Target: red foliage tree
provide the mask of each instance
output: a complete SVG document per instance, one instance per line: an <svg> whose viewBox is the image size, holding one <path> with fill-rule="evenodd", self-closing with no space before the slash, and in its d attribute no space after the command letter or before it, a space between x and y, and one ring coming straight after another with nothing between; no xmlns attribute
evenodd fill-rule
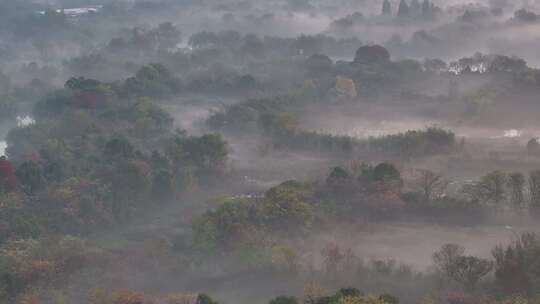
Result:
<svg viewBox="0 0 540 304"><path fill-rule="evenodd" d="M77 106L88 109L94 109L98 107L103 103L104 103L104 97L101 93L94 91L88 90L84 90L86 91L80 91L75 94L77 103Z"/></svg>
<svg viewBox="0 0 540 304"><path fill-rule="evenodd" d="M11 192L17 189L18 182L15 173L15 168L7 158L2 156L0 159L0 190L4 192Z"/></svg>

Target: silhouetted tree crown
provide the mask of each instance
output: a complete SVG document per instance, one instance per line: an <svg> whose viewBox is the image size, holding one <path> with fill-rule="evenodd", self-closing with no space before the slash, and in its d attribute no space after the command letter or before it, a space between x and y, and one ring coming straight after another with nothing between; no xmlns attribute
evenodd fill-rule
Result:
<svg viewBox="0 0 540 304"><path fill-rule="evenodd" d="M354 62L357 63L363 63L367 64L372 63L387 63L390 59L390 54L387 49L379 45L375 45L371 46L364 46L359 48L356 52Z"/></svg>

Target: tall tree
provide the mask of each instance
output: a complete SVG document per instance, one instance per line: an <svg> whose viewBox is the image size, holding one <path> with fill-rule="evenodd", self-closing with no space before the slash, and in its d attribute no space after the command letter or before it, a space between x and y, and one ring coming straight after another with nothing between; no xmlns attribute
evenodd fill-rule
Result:
<svg viewBox="0 0 540 304"><path fill-rule="evenodd" d="M423 17L428 19L432 17L433 17L433 6L430 2L429 0L424 0L422 4L422 15Z"/></svg>
<svg viewBox="0 0 540 304"><path fill-rule="evenodd" d="M433 255L433 261L437 269L440 273L448 278L455 272L454 266L457 259L464 254L465 250L461 245L449 243L444 245L437 251Z"/></svg>
<svg viewBox="0 0 540 304"><path fill-rule="evenodd" d="M453 281L454 281L470 291L474 291L478 282L492 270L493 264L491 261L471 256L464 255L464 248L456 244L446 244L441 247L441 249L433 254L433 260L437 268L444 276Z"/></svg>
<svg viewBox="0 0 540 304"><path fill-rule="evenodd" d="M417 17L421 15L422 11L422 7L419 1L420 0L412 0L409 9L411 16Z"/></svg>
<svg viewBox="0 0 540 304"><path fill-rule="evenodd" d="M399 4L397 16L400 17L408 17L409 15L409 7L406 1L407 0L401 0Z"/></svg>
<svg viewBox="0 0 540 304"><path fill-rule="evenodd" d="M36 163L32 161L26 161L17 167L16 171L16 175L21 185L22 190L28 194L33 194L42 187L44 186L45 180L43 176L43 172L41 167Z"/></svg>
<svg viewBox="0 0 540 304"><path fill-rule="evenodd" d="M454 270L451 275L451 278L458 283L463 285L464 288L472 292L475 291L477 285L480 280L488 274L490 273L493 268L493 262L488 260L479 258L472 256L460 256L453 262L455 263Z"/></svg>
<svg viewBox="0 0 540 304"><path fill-rule="evenodd" d="M416 181L416 186L418 190L423 197L424 202L428 202L432 200L443 193L447 187L448 183L442 176L431 171L427 170L418 170L418 177Z"/></svg>
<svg viewBox="0 0 540 304"><path fill-rule="evenodd" d="M505 173L500 171L493 171L482 178L478 185L483 195L484 202L490 202L497 206L505 200L506 191L505 190L505 186L507 183L507 177Z"/></svg>
<svg viewBox="0 0 540 304"><path fill-rule="evenodd" d="M525 176L521 173L517 172L509 175L508 178L508 185L510 189L510 197L512 205L517 209L521 209L525 201L524 196Z"/></svg>
<svg viewBox="0 0 540 304"><path fill-rule="evenodd" d="M384 0L382 8L382 15L388 16L392 14L391 8L391 4L389 0Z"/></svg>
<svg viewBox="0 0 540 304"><path fill-rule="evenodd" d="M539 265L540 261L540 253L539 255L540 241L538 235L531 233L524 233L517 236L509 245L505 246L500 245L495 247L492 252L495 262L495 282L498 288L502 293L509 294L515 294L530 295L537 294L538 286L539 274L536 267L530 267L533 265Z"/></svg>
<svg viewBox="0 0 540 304"><path fill-rule="evenodd" d="M529 184L530 200L530 204L531 208L535 211L540 211L540 170L536 170L529 173Z"/></svg>

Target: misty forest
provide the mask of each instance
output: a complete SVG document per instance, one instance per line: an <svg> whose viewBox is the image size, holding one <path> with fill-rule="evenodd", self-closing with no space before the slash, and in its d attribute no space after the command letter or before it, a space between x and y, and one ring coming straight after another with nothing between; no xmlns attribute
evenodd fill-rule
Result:
<svg viewBox="0 0 540 304"><path fill-rule="evenodd" d="M0 304L540 304L540 0L0 0Z"/></svg>

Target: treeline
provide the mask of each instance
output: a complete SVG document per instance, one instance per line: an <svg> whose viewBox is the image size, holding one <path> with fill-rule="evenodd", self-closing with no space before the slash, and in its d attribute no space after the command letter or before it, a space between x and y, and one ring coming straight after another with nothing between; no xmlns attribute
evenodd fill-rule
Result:
<svg viewBox="0 0 540 304"><path fill-rule="evenodd" d="M393 61L387 49L377 45L366 45L354 39L337 39L322 35L291 38L261 37L254 35L244 35L233 31L196 33L188 39L188 49L180 49L176 46L181 42L181 30L170 23L164 23L154 28L134 28L123 36L112 39L107 46L91 53L65 61L64 66L72 73L89 77L107 79L107 75L121 75L127 72L132 73L139 66L148 62L159 62L178 75L182 80L182 93L216 93L234 95L267 95L278 90L288 91L303 85L307 81L317 84L319 96L331 96L338 76L353 80L360 96L374 98L392 93L398 93L406 88L407 84L417 80L427 79L435 74L445 73L449 75L455 72L457 63L449 64L439 59ZM499 71L509 72L519 59L503 56L490 56L500 58L493 65L504 69ZM330 57L353 57L353 61L335 61ZM463 66L458 72L467 68ZM476 69L472 65L469 69Z"/></svg>
<svg viewBox="0 0 540 304"><path fill-rule="evenodd" d="M226 94L230 95L263 94L278 90L287 90L303 82L303 78L311 71L305 59L314 54L328 54L341 57L353 54L362 43L356 39L337 39L326 35L300 36L295 38L263 37L231 31L196 33L187 39L187 47L180 47L182 40L181 29L171 23L167 22L151 28L133 28L112 39L103 47L98 48L94 51L63 61L63 67L72 74L99 79L110 79L111 75L118 79L127 73L133 73L138 66L151 62L159 62L178 75L182 82L182 93Z"/></svg>
<svg viewBox="0 0 540 304"><path fill-rule="evenodd" d="M416 170L405 179L394 165L387 163L382 163L375 166L363 163L355 163L349 168L337 167L332 170L324 182L303 183L295 181L289 181L270 189L262 197L248 198L233 198L222 201L216 208L205 213L194 224L194 248L206 253L234 252L246 244L270 245L278 238L285 235L289 238L309 234L332 222L385 221L399 219L421 218L425 221L443 222L453 225L475 225L489 221L494 216L498 214L511 213L518 216L525 216L528 209L533 218L538 215L540 180L540 174L536 171L531 172L528 179L521 173L508 174L498 171L487 174L475 182L462 185L459 189L452 191L447 188L450 182L441 175L428 170Z"/></svg>
<svg viewBox="0 0 540 304"><path fill-rule="evenodd" d="M507 245L499 245L492 249L492 259L471 256L465 253L465 248L456 244L446 244L433 254L433 260L439 275L443 278L447 279L450 284L456 284L461 287L460 293L456 290L447 297L446 302L451 303L458 301L462 303L534 303L538 300L537 293L540 286L538 282L538 275L530 266L538 262L538 249L540 245L540 239L536 233L523 233L516 236L514 240ZM498 301L495 299L503 299Z"/></svg>
<svg viewBox="0 0 540 304"><path fill-rule="evenodd" d="M215 94L231 96L272 96L274 91L295 92L301 91L315 99L340 100L354 100L358 97L377 100L384 96L394 96L409 91L408 85L415 81L439 77L451 84L465 74L480 74L485 73L506 75L517 84L537 87L540 78L536 69L529 68L523 59L507 56L478 54L449 63L439 59L413 60L392 60L388 49L377 45L366 45L354 40L341 40L325 36L303 36L292 38L261 37L233 32L203 32L193 35L189 40L189 49L181 49L177 47L182 38L181 30L173 24L167 22L151 28L134 28L111 40L106 46L89 53L62 61L65 73L109 81L140 73L138 81L157 73L152 89L156 95L162 98L188 94ZM21 93L44 86L50 86L51 80L62 74L62 70L32 63L16 72L18 78L34 82L27 85ZM335 56L333 49L347 50L345 55L354 56L353 61L335 61L329 56ZM343 79L349 83L346 92L341 92ZM447 100L444 94L432 100ZM148 62L160 62L149 66ZM138 68L144 64L144 71ZM156 71L146 71L152 67ZM21 97L15 101L26 99Z"/></svg>
<svg viewBox="0 0 540 304"><path fill-rule="evenodd" d="M516 210L529 211L533 214L538 214L540 210L540 170L533 170L527 175L520 172L508 173L501 171L493 171L484 176L478 181L472 183L466 184L462 187L462 193L472 202L491 206L497 209L506 209L510 208Z"/></svg>
<svg viewBox="0 0 540 304"><path fill-rule="evenodd" d="M292 150L309 151L319 153L329 153L342 156L352 156L363 157L371 155L377 155L388 158L399 158L406 159L425 156L451 153L457 151L458 147L454 133L437 127L429 127L423 130L408 131L403 133L360 139L349 136L345 136L326 134L300 129L295 114L301 112L302 107L309 107L309 100L304 97L283 96L274 98L251 100L230 106L221 111L215 113L207 119L207 124L210 128L239 135L263 134L264 148L270 150Z"/></svg>
<svg viewBox="0 0 540 304"><path fill-rule="evenodd" d="M343 39L321 34L317 35L303 35L293 38L286 38L269 36L261 37L251 34L246 35L233 31L224 31L220 32L202 32L192 35L189 39L189 45L196 49L212 48L223 49L228 49L241 51L258 50L260 55L285 58L300 55L308 57L317 54L326 54L338 57L348 56L361 46L362 42L356 38L352 38Z"/></svg>
<svg viewBox="0 0 540 304"><path fill-rule="evenodd" d="M268 190L262 197L250 198L226 199L213 210L208 211L195 221L193 228L194 233L193 242L194 248L208 254L234 252L247 244L258 244L254 247L264 247L272 244L274 238L285 235L289 238L304 235L321 228L322 223L365 220L381 220L403 215L410 207L403 198L403 182L400 172L390 163L382 163L376 166L365 164L357 166L354 173L340 167L334 168L323 183L303 183L295 181L288 181ZM471 212L471 208L464 208L463 213ZM453 207L449 206L448 211Z"/></svg>
<svg viewBox="0 0 540 304"><path fill-rule="evenodd" d="M73 58L63 63L70 73L100 79L110 79L113 74L117 79L125 75L134 72L139 65L138 61L143 62L163 62L159 66L163 73L173 74L172 70L178 74L174 76L174 82L169 82L162 79L161 97L169 97L180 94L191 94L200 93L234 95L240 93L256 94L265 88L263 83L252 75L224 65L217 68L218 62L210 63L208 67L201 67L202 63L198 61L215 60L217 54L207 54L209 57L199 58L199 54L187 54L181 53L173 54L165 53L159 56L152 56L133 62L118 64L122 59L134 57L124 54L118 54L119 58L107 56L103 54L91 54ZM131 52L134 48L128 48Z"/></svg>
<svg viewBox="0 0 540 304"><path fill-rule="evenodd" d="M276 279L304 284L303 291L296 289L295 296L278 296L269 300L269 304L288 304L309 303L313 304L356 303L362 304L435 303L445 304L462 303L511 304L536 303L539 285L535 266L539 257L537 253L540 243L538 235L531 233L523 233L507 244L494 247L491 256L480 257L468 254L465 248L457 244L446 244L432 254L432 266L427 272L417 272L407 265L391 259L374 259L367 261L355 255L353 250L330 242L319 251L320 263L315 269L300 249L283 244L275 244L267 258ZM81 266L110 267L114 261L101 250L81 240L71 237L40 242L30 240L11 243L0 252L2 284L0 303L32 303L72 301L81 301L92 304L128 304L139 303L174 304L178 303L217 304L215 300L203 293L178 292L160 293L110 287L101 287L78 290L74 296L69 290L55 289ZM255 257L259 259L256 266L250 269L251 273L268 272L269 268L264 262L265 255L249 256L243 255L243 263L252 262ZM6 292L19 294L16 298L6 297ZM331 292L341 286L354 286Z"/></svg>
<svg viewBox="0 0 540 304"><path fill-rule="evenodd" d="M219 304L216 300L204 293L172 293L161 295L151 294L131 289L117 289L111 290L97 289L89 292L85 303L94 304L193 304ZM389 294L376 295L374 294L366 294L355 288L341 288L335 294L327 295L318 294L315 290L311 291L307 291L303 297L304 303L323 304L343 304L347 303L368 304L398 304L399 300L395 297ZM268 301L268 304L297 304L301 302L296 297L280 296ZM31 293L22 298L21 303L36 302L40 299ZM57 296L51 300L61 300L62 296Z"/></svg>
<svg viewBox="0 0 540 304"><path fill-rule="evenodd" d="M457 151L457 147L454 133L446 130L434 127L429 127L423 130L412 130L402 133L373 137L363 140L348 136L340 136L303 131L291 133L290 136L285 136L277 138L273 146L278 149L283 148L306 151L312 151L338 153L360 157L367 157L371 155L387 158L408 159L433 155L446 154Z"/></svg>

